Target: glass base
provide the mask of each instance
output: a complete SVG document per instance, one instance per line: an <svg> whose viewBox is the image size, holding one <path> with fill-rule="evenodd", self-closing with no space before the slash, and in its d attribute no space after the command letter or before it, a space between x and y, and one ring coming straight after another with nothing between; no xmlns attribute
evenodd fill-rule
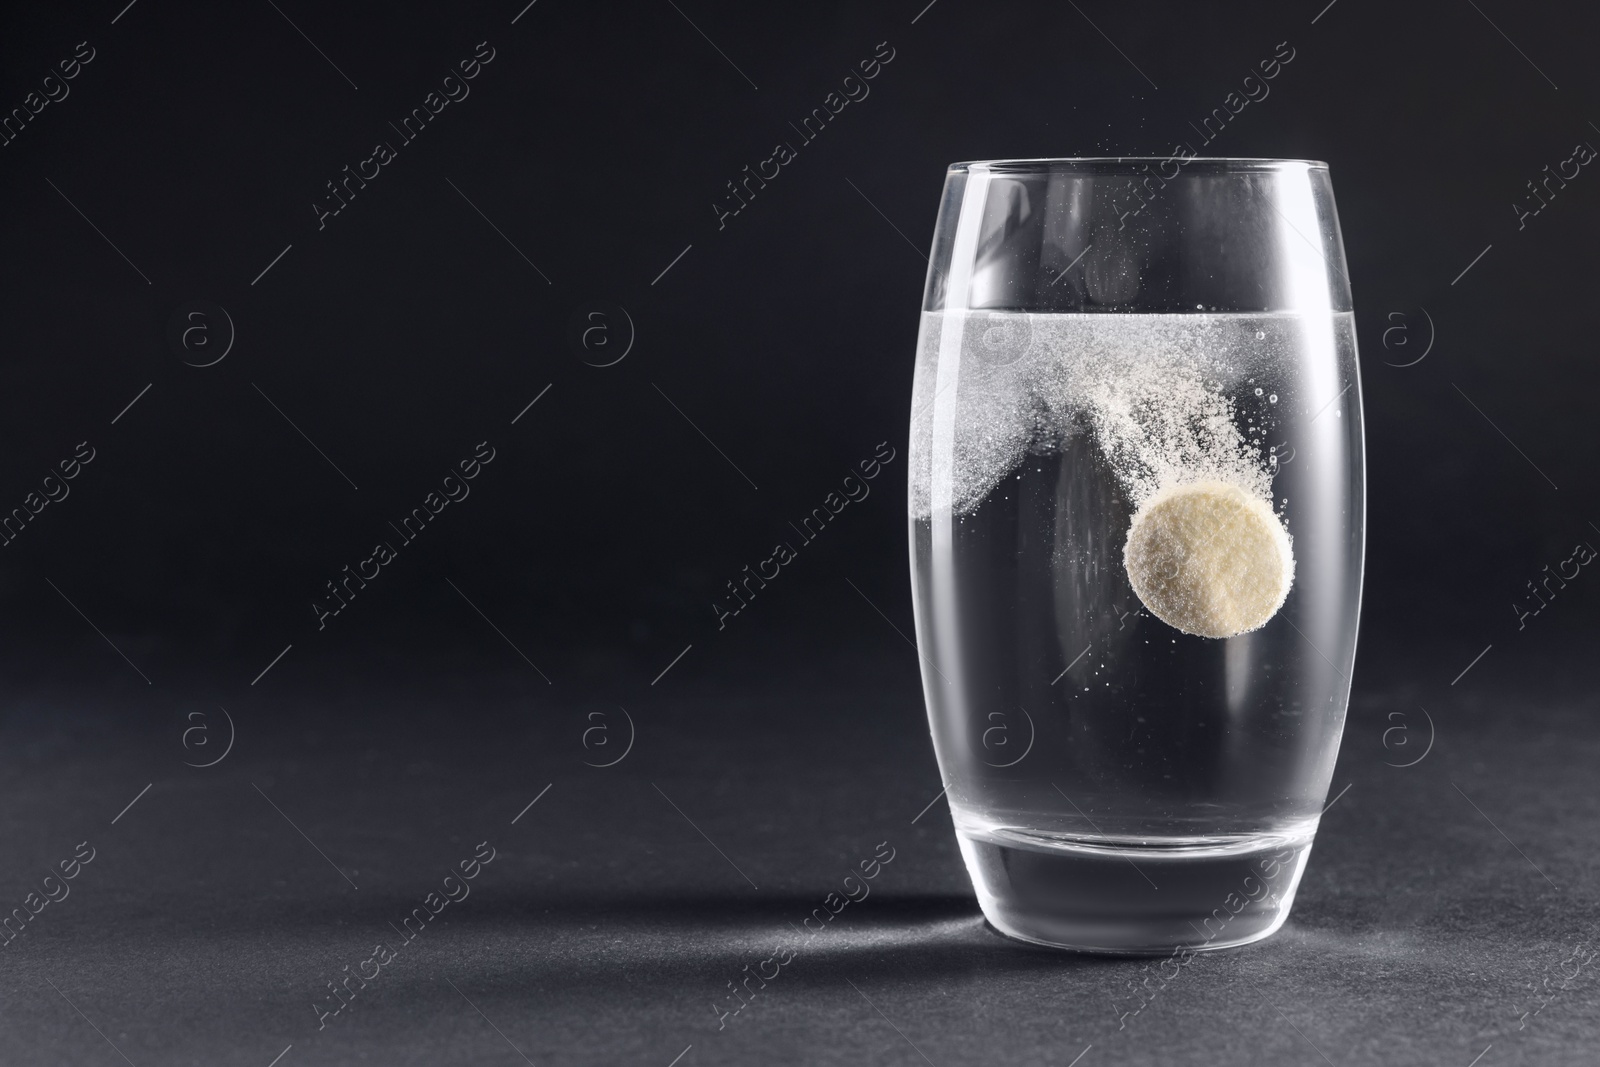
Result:
<svg viewBox="0 0 1600 1067"><path fill-rule="evenodd" d="M1002 934L1030 943L1084 952L1126 955L1163 955L1178 951L1216 950L1251 943L1273 934L1287 918L1310 849L1311 835L1261 835L1222 841L1175 841L1163 847L1070 839L1017 830L996 830L980 833L958 830L958 841L985 917Z"/></svg>

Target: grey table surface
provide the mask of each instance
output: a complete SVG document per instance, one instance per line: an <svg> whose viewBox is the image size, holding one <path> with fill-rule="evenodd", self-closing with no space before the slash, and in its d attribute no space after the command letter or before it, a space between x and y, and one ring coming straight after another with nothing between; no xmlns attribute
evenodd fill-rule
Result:
<svg viewBox="0 0 1600 1067"><path fill-rule="evenodd" d="M1386 671L1360 671L1329 808L1290 922L1269 941L1162 969L1157 961L1082 957L1023 946L996 935L979 916L942 801L910 651L887 647L852 655L777 657L722 675L689 672L633 703L568 699L525 672L397 664L358 683L333 672L285 676L205 718L119 682L16 687L0 728L4 908L39 909L0 954L0 1061L9 1064L641 1064L1236 1064L1594 1064L1600 1021L1594 969L1597 701L1581 661L1486 660L1469 686L1417 685L1397 653ZM802 942L795 927L886 841L893 854L866 898L846 907L823 935ZM786 945L795 956L739 1014L718 1019L730 985ZM406 916L444 889L457 896L409 943L396 934ZM335 1016L328 982L378 971ZM445 877L487 847L494 856L465 887ZM94 856L66 883L45 876L89 848ZM366 964L380 943L394 953L385 966Z"/></svg>

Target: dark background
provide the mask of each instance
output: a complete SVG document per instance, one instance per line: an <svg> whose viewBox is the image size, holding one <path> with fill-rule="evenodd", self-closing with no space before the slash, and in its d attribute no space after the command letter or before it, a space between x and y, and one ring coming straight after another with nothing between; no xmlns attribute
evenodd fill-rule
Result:
<svg viewBox="0 0 1600 1067"><path fill-rule="evenodd" d="M1311 1050L1274 1014L1214 991L1121 1045L1107 1001L1128 976L1003 944L979 925L941 807L910 826L939 783L922 724L906 577L904 439L925 251L948 162L999 157L1166 153L1285 41L1295 57L1204 154L1317 158L1331 164L1358 313L1368 454L1368 567L1356 691L1338 785L1354 780L1340 839L1325 826L1294 922L1269 946L1221 957L1263 986L1349 1009L1305 1030L1334 1062L1407 1062L1441 1050L1572 1063L1599 1020L1586 993L1564 993L1565 1023L1517 1030L1530 983L1588 929L1583 841L1593 839L1594 581L1584 574L1520 631L1512 604L1584 539L1596 544L1593 321L1598 193L1588 167L1519 230L1529 180L1594 142L1596 11L1578 4L975 4L683 4L209 4L12 6L0 19L0 108L15 107L84 40L96 56L1 152L0 511L21 503L84 440L97 457L0 555L8 901L83 837L108 842L75 901L50 907L8 957L6 1046L17 1061L122 1062L82 1023L93 1018L132 1062L262 1062L293 1041L299 1063L514 1056L429 1014L449 975L538 1062L657 1062L693 1041L698 1062L985 1062L1147 1056L1297 1062ZM484 835L510 837L510 815L548 783L548 841L501 846L516 866L459 941L332 1042L304 1005L357 949ZM879 839L906 836L890 904L736 1047L703 1007L750 957L740 938L781 930ZM711 603L884 440L897 460L756 602L719 633ZM496 460L322 631L310 604L485 439ZM720 230L712 204L884 41L895 58L753 202ZM958 1028L915 1054L855 999L863 975L888 996L913 974L928 993L898 1010ZM225 307L237 336L221 363L193 368L167 337L176 312L194 300ZM412 144L390 129L486 40L495 58ZM398 157L321 230L311 204L383 140ZM1389 729L1425 706L1439 753L1407 771ZM1332 932L1420 928L1438 935L1366 956ZM1401 1008L1439 1001L1466 972L1485 983L1420 1025ZM599 301L613 348L584 350L572 326ZM114 829L105 821L148 781L153 789ZM324 864L256 792L335 859ZM596 770L624 738L637 741L629 762ZM238 740L229 761L198 770L226 737ZM750 896L729 865L764 867ZM1425 953L1451 977L1407 973ZM148 1019L181 1001L187 1026Z"/></svg>

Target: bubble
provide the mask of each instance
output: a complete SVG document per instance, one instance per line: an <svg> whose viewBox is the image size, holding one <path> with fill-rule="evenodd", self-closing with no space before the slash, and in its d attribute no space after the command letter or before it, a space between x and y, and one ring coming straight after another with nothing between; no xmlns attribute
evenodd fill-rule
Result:
<svg viewBox="0 0 1600 1067"><path fill-rule="evenodd" d="M959 407L952 453L942 459L931 456L933 376L927 374L916 420L921 465L912 487L912 511L920 517L931 513L934 482L947 479L952 517L961 520L996 488L1007 497L1019 487L1016 477L1030 453L1055 451L1057 435L1093 434L1135 509L1163 486L1215 479L1270 498L1271 471L1260 453L1264 427L1258 426L1234 375L1261 369L1239 366L1233 346L1210 347L1217 335L1191 318L1180 323L1119 316L1117 323L1080 324L1074 316L988 314L959 315L961 346L977 356L972 365L979 387ZM941 331L932 331L919 359L933 359ZM1256 330L1252 324L1222 339L1247 338ZM1252 376L1246 390L1258 388Z"/></svg>
<svg viewBox="0 0 1600 1067"><path fill-rule="evenodd" d="M1255 332L1256 339L1261 340L1265 338L1265 332L1260 330Z"/></svg>
<svg viewBox="0 0 1600 1067"><path fill-rule="evenodd" d="M1269 402L1274 404L1278 402L1278 395L1274 393L1268 396Z"/></svg>
<svg viewBox="0 0 1600 1067"><path fill-rule="evenodd" d="M1264 392L1263 388L1258 386L1254 391L1256 396L1262 396Z"/></svg>

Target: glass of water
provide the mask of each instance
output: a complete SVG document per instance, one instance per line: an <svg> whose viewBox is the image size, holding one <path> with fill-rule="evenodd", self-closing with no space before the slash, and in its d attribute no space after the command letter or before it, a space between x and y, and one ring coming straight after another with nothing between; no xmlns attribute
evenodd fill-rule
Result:
<svg viewBox="0 0 1600 1067"><path fill-rule="evenodd" d="M952 165L937 220L918 343L911 421L909 515L918 644L931 731L963 856L985 916L1002 933L1034 943L1101 953L1159 953L1240 945L1271 935L1287 918L1328 790L1348 701L1357 631L1364 546L1364 462L1355 324L1328 167L1315 161L1176 158L1007 160Z"/></svg>

